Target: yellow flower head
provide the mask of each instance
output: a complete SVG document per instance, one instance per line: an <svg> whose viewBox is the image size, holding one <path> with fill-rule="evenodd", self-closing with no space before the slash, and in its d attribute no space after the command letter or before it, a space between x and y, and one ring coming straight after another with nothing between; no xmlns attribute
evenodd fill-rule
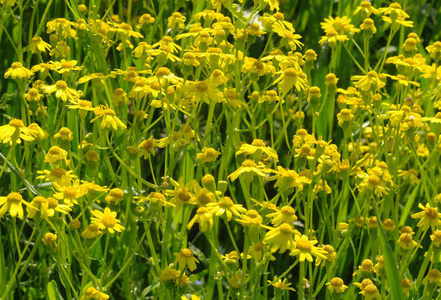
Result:
<svg viewBox="0 0 441 300"><path fill-rule="evenodd" d="M179 268L182 272L184 270L187 265L188 267L191 272L195 270L197 268L196 263L200 262L195 258L193 253L190 249L186 248L185 249L181 249L179 253L174 253L174 257L175 255L176 257L175 265L177 261L178 265L179 263Z"/></svg>
<svg viewBox="0 0 441 300"><path fill-rule="evenodd" d="M34 142L33 131L25 127L23 121L19 119L12 119L9 123L0 127L0 142L4 143L8 143L11 145L21 144L21 140L32 142L33 140Z"/></svg>
<svg viewBox="0 0 441 300"><path fill-rule="evenodd" d="M12 79L23 79L23 78L27 79L31 77L34 73L30 70L24 67L21 63L17 62L13 62L15 63L12 63L11 67L7 69L4 75L5 79L6 78L12 77Z"/></svg>
<svg viewBox="0 0 441 300"><path fill-rule="evenodd" d="M297 235L296 233L295 238L295 246L290 253L291 256L295 256L298 255L299 257L299 261L304 261L305 259L311 262L313 261L313 256L323 259L327 259L325 255L326 253L322 248L314 246L319 241L315 240L309 240L309 238L305 235Z"/></svg>
<svg viewBox="0 0 441 300"><path fill-rule="evenodd" d="M263 241L264 244L271 244L271 252L276 252L279 250L280 253L284 253L286 250L290 250L295 249L295 243L293 239L294 230L291 225L287 223L284 223L279 226L275 228L272 228L267 232Z"/></svg>
<svg viewBox="0 0 441 300"><path fill-rule="evenodd" d="M270 170L265 168L265 166L260 164L258 165L252 160L246 159L239 168L228 176L229 177L231 181L235 181L241 174L246 173L251 173L251 175L257 175L262 177L266 177Z"/></svg>
<svg viewBox="0 0 441 300"><path fill-rule="evenodd" d="M117 214L116 212L112 212L107 206L104 211L104 212L97 210L92 211L92 215L95 217L91 217L91 220L92 224L98 225L99 229L103 230L107 229L108 232L113 233L116 231L119 232L126 229L120 224L120 220L116 219Z"/></svg>
<svg viewBox="0 0 441 300"><path fill-rule="evenodd" d="M341 294L349 287L345 285L343 280L342 279L338 277L335 277L328 283L325 284L328 285L328 289L330 290L331 294Z"/></svg>
<svg viewBox="0 0 441 300"><path fill-rule="evenodd" d="M209 210L205 207L199 207L197 211L195 216L190 221L187 226L187 229L190 230L196 221L197 222L199 223L199 228L201 232L205 232L209 230L210 230L213 225L213 220L212 215Z"/></svg>
<svg viewBox="0 0 441 300"><path fill-rule="evenodd" d="M40 37L34 37L33 39L32 37L31 43L29 47L29 51L30 49L31 53L35 53L46 52L46 50L49 50L50 52L51 46L51 45L47 43Z"/></svg>
<svg viewBox="0 0 441 300"><path fill-rule="evenodd" d="M437 226L441 225L441 213L438 212L438 208L436 207L434 208L430 207L430 203L427 203L425 207L421 204L421 203L417 206L424 211L422 211L418 213L412 214L411 217L415 219L422 219L418 222L417 226L419 227L423 227L423 231L426 231L430 226L433 232L435 232Z"/></svg>
<svg viewBox="0 0 441 300"><path fill-rule="evenodd" d="M58 164L59 163L63 160L66 160L68 152L64 150L57 146L54 146L50 148L45 157L44 163L45 162L54 163Z"/></svg>
<svg viewBox="0 0 441 300"><path fill-rule="evenodd" d="M58 80L54 85L44 87L43 89L44 93L46 93L50 94L54 92L56 92L55 94L56 98L61 98L65 103L68 99L70 100L77 101L81 95L74 89L69 88L66 82L62 80Z"/></svg>
<svg viewBox="0 0 441 300"><path fill-rule="evenodd" d="M20 194L16 192L11 192L5 197L0 197L0 219L8 210L11 217L15 218L17 216L21 219L23 219L24 212L23 209L22 204L29 206L30 204L24 200Z"/></svg>
<svg viewBox="0 0 441 300"><path fill-rule="evenodd" d="M111 128L115 130L115 132L119 128L123 130L127 128L127 126L116 116L116 112L112 109L101 105L95 109L94 111L95 115L97 116L90 121L92 123L98 119L100 118L102 119L100 125L101 128L103 129L107 128Z"/></svg>

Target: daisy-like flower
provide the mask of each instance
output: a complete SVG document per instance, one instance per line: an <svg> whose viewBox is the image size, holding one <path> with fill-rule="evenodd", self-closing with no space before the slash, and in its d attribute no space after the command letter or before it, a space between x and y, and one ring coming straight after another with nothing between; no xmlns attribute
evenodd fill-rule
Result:
<svg viewBox="0 0 441 300"><path fill-rule="evenodd" d="M120 24L116 24L116 31L117 35L119 35L122 41L126 41L129 37L142 38L143 38L143 35L141 33L133 31L133 28L128 24L123 22Z"/></svg>
<svg viewBox="0 0 441 300"><path fill-rule="evenodd" d="M70 100L70 101L72 104L66 106L70 109L77 109L78 111L79 116L84 119L87 115L89 111L93 111L94 109L92 105L92 102L87 100L78 100L78 102L76 101Z"/></svg>
<svg viewBox="0 0 441 300"><path fill-rule="evenodd" d="M278 279L276 275L273 281L268 280L268 283L270 283L278 290L283 291L288 290L295 291L295 290L292 286L291 288L292 283L287 283L286 280L288 279L284 278L283 281L279 277Z"/></svg>
<svg viewBox="0 0 441 300"><path fill-rule="evenodd" d="M167 190L163 193L168 196L173 196L173 197L170 201L170 202L175 204L176 206L175 213L179 212L182 207L186 204L197 204L195 194L192 193L190 189L194 183L191 181L185 185L182 178L178 181L180 182L175 181L174 179L170 178L170 182L171 182L174 188L173 191L169 190Z"/></svg>
<svg viewBox="0 0 441 300"><path fill-rule="evenodd" d="M247 210L240 204L235 204L230 197L226 196L225 196L216 203L208 203L206 206L212 215L217 215L215 216L219 217L225 214L227 219L227 221L231 221L233 213L236 217L240 218L242 214L246 213Z"/></svg>
<svg viewBox="0 0 441 300"><path fill-rule="evenodd" d="M13 63L12 63L11 67L7 69L4 75L4 78L8 78L10 77L13 79L24 79L22 78L28 79L35 73L30 70L26 68L19 62L15 62Z"/></svg>
<svg viewBox="0 0 441 300"><path fill-rule="evenodd" d="M191 272L195 270L197 268L196 263L199 263L199 260L195 258L193 253L190 249L186 248L185 249L181 249L179 253L174 253L175 258L176 256L175 265L177 261L178 265L179 263L179 268L182 272L184 270L187 265L188 267Z"/></svg>
<svg viewBox="0 0 441 300"><path fill-rule="evenodd" d="M370 284L368 285L359 293L363 295L365 300L370 300L374 299L381 300L381 296L377 288L374 284Z"/></svg>
<svg viewBox="0 0 441 300"><path fill-rule="evenodd" d="M174 75L167 67L162 67L158 68L155 74L155 76L148 78L147 81L148 84L152 84L158 82L162 88L163 87L165 86L169 83L173 84L177 84L183 81L183 79L179 77Z"/></svg>
<svg viewBox="0 0 441 300"><path fill-rule="evenodd" d="M30 52L36 54L34 53L46 52L46 50L49 50L50 52L51 46L51 45L47 43L40 37L36 37L32 38L29 48Z"/></svg>
<svg viewBox="0 0 441 300"><path fill-rule="evenodd" d="M240 148L236 153L236 156L241 154L252 155L258 160L260 160L262 155L262 154L266 154L267 158L272 158L276 160L277 161L278 160L278 156L276 151L275 150L271 148L266 146L263 140L259 139L254 139L251 145L246 143L243 143ZM255 156L252 154L256 154Z"/></svg>
<svg viewBox="0 0 441 300"><path fill-rule="evenodd" d="M53 216L55 211L54 209L49 210L48 208L48 204L47 199L41 196L36 196L30 203L30 205L26 208L28 214L27 217L31 219L33 219L38 211L41 214L39 214L42 219Z"/></svg>
<svg viewBox="0 0 441 300"><path fill-rule="evenodd" d="M284 223L279 226L275 228L272 228L267 232L263 241L264 244L271 244L271 252L277 252L279 249L279 253L283 253L287 250L295 249L295 243L293 239L294 229L288 223Z"/></svg>
<svg viewBox="0 0 441 300"><path fill-rule="evenodd" d="M216 160L221 153L215 149L214 148L210 148L204 147L202 150L202 152L197 154L196 158L200 160L202 160L207 163L216 161Z"/></svg>
<svg viewBox="0 0 441 300"><path fill-rule="evenodd" d="M55 139L60 138L62 140L72 141L73 139L73 133L70 129L66 127L62 127L57 134L54 135L54 137Z"/></svg>
<svg viewBox="0 0 441 300"><path fill-rule="evenodd" d="M81 192L80 185L80 184L79 180L75 180L72 184L73 185L63 186L59 185L55 182L53 182L53 187L54 193L53 197L60 201L62 201L67 205L70 207L74 206L74 204L79 204L77 199L78 199L85 194Z"/></svg>
<svg viewBox="0 0 441 300"><path fill-rule="evenodd" d="M124 196L124 191L118 188L114 188L110 190L108 194L105 198L105 201L109 204L117 205L123 200Z"/></svg>
<svg viewBox="0 0 441 300"><path fill-rule="evenodd" d="M57 164L61 163L62 160L66 160L68 152L63 149L57 146L52 146L54 147L51 147L45 156L45 158L44 162L48 162L53 164Z"/></svg>
<svg viewBox="0 0 441 300"><path fill-rule="evenodd" d="M156 211L160 209L165 206L166 207L175 207L175 205L169 202L168 203L164 194L160 192L151 192L147 197L143 196L138 196L133 198L138 199L139 199L138 203L148 202L150 206L150 208Z"/></svg>
<svg viewBox="0 0 441 300"><path fill-rule="evenodd" d="M82 233L83 238L89 239L93 239L102 234L98 225L96 224L90 224Z"/></svg>
<svg viewBox="0 0 441 300"><path fill-rule="evenodd" d="M11 145L20 144L22 140L31 142L35 140L34 139L32 131L25 127L23 121L19 119L12 119L9 123L0 127L0 142L4 143L8 143Z"/></svg>
<svg viewBox="0 0 441 300"><path fill-rule="evenodd" d="M126 228L121 225L121 224L120 220L116 219L117 214L116 212L112 212L107 206L104 211L104 212L97 210L92 211L92 213L94 217L91 217L91 220L92 224L98 225L99 229L103 230L106 229L111 233L114 233L115 231L120 232Z"/></svg>
<svg viewBox="0 0 441 300"><path fill-rule="evenodd" d="M374 266L372 260L368 259L364 259L356 272L353 273L353 276L360 274L364 277L368 277L375 271Z"/></svg>
<svg viewBox="0 0 441 300"><path fill-rule="evenodd" d="M376 92L380 89L386 85L384 82L379 79L379 75L374 71L370 71L365 75L356 75L351 77L351 79L354 83L355 86L363 91L367 92L368 91Z"/></svg>
<svg viewBox="0 0 441 300"><path fill-rule="evenodd" d="M293 188L299 188L299 190L303 190L303 184L310 184L311 180L304 176L300 176L296 171L292 170L286 169L278 165L277 171L273 170L271 171L277 175L270 176L267 181L276 180L276 182L274 186L275 188L279 187L283 190L287 190Z"/></svg>
<svg viewBox="0 0 441 300"><path fill-rule="evenodd" d="M421 204L421 203L417 206L424 211L422 211L411 215L412 218L417 219L422 219L418 222L417 226L419 227L423 227L423 231L426 231L430 226L433 232L435 232L437 226L441 225L441 213L438 212L438 207L432 208L428 202L425 207Z"/></svg>
<svg viewBox="0 0 441 300"><path fill-rule="evenodd" d="M314 246L319 241L315 240L309 240L309 238L305 235L297 235L296 233L295 238L295 246L292 250L289 255L294 256L299 255L299 259L300 261L304 261L305 259L311 262L313 261L313 256L323 259L326 259L326 253L322 248Z"/></svg>
<svg viewBox="0 0 441 300"><path fill-rule="evenodd" d="M139 18L137 28L141 28L145 25L143 24L153 24L155 22L155 18L153 17L149 14L144 14Z"/></svg>
<svg viewBox="0 0 441 300"><path fill-rule="evenodd" d="M282 74L272 83L274 84L279 83L278 88L279 86L279 93L286 93L290 91L293 87L299 92L305 90L307 86L306 76L301 70L297 70L294 68L287 68L283 71L277 73Z"/></svg>
<svg viewBox="0 0 441 300"><path fill-rule="evenodd" d="M55 70L59 73L61 74L75 70L80 70L84 67L82 66L76 66L78 62L75 60L71 60L71 61L63 59L62 58L61 62L50 62L55 66Z"/></svg>
<svg viewBox="0 0 441 300"><path fill-rule="evenodd" d="M251 177L246 179L252 179L253 176L256 175L266 178L268 173L270 172L270 170L265 168L265 166L259 163L259 165L258 165L252 160L246 159L239 168L228 176L229 177L231 181L235 181L241 174L245 174L250 173L248 176L252 175L251 176Z"/></svg>
<svg viewBox="0 0 441 300"><path fill-rule="evenodd" d="M195 222L199 223L199 228L201 232L205 232L211 229L213 225L213 220L212 215L209 210L205 207L199 207L197 211L195 216L191 219L187 226L188 231L189 229L190 231Z"/></svg>
<svg viewBox="0 0 441 300"><path fill-rule="evenodd" d="M271 222L274 226L278 226L283 223L293 224L294 221L297 221L297 217L295 214L295 209L290 206L283 206L280 210L276 207L277 210L273 213L266 215L267 218L272 218Z"/></svg>
<svg viewBox="0 0 441 300"><path fill-rule="evenodd" d="M331 294L341 294L349 287L345 285L343 280L342 279L338 277L335 277L328 283L325 284L328 285L328 289L330 290ZM336 299L338 299L337 296Z"/></svg>
<svg viewBox="0 0 441 300"><path fill-rule="evenodd" d="M187 97L195 97L194 101L197 102L203 101L208 104L212 101L218 103L222 101L223 95L217 88L220 83L208 80L203 81L188 81L183 85L179 88L184 92L188 92Z"/></svg>
<svg viewBox="0 0 441 300"><path fill-rule="evenodd" d="M359 13L362 17L364 19L369 18L372 13L374 14L378 14L379 12L379 10L378 10L372 6L371 2L365 0L361 2L359 6L358 5L353 13L355 15Z"/></svg>
<svg viewBox="0 0 441 300"><path fill-rule="evenodd" d="M412 234L408 233L402 233L399 238L397 242L403 250L409 250L413 249L418 246L418 243L413 240Z"/></svg>
<svg viewBox="0 0 441 300"><path fill-rule="evenodd" d="M116 112L112 109L101 105L93 110L95 114L97 116L90 121L92 123L98 119L100 118L102 119L100 125L102 129L108 128L112 128L116 131L119 128L123 130L124 130L128 127L116 116Z"/></svg>
<svg viewBox="0 0 441 300"><path fill-rule="evenodd" d="M141 142L138 146L139 149L141 149L141 154L140 154L145 160L149 158L151 153L154 157L155 155L155 147L158 147L159 144L157 140L153 140L153 137L149 137L149 138Z"/></svg>
<svg viewBox="0 0 441 300"><path fill-rule="evenodd" d="M48 34L54 32L58 35L63 37L64 38L71 37L76 38L76 31L72 28L77 24L68 20L64 18L57 18L55 19L50 21L46 23L47 29L46 33L47 32Z"/></svg>
<svg viewBox="0 0 441 300"><path fill-rule="evenodd" d="M0 197L0 218L2 218L4 214L8 211L11 216L11 217L15 218L17 216L21 219L23 219L24 211L22 205L23 203L27 206L31 205L30 204L22 198L21 194L20 194L16 192L11 192L5 197Z"/></svg>
<svg viewBox="0 0 441 300"><path fill-rule="evenodd" d="M272 29L275 32L281 37L285 40L282 41L285 41L288 45L291 51L295 51L297 48L301 48L304 44L299 41L302 37L298 34L294 34L294 31L291 31L287 29L280 23L279 24L278 22L273 24Z"/></svg>
<svg viewBox="0 0 441 300"><path fill-rule="evenodd" d="M329 46L332 48L336 46L337 42L343 42L349 40L349 39L346 35L342 34L340 34L336 31L334 29L330 29L327 33L326 31L326 35L321 37L320 41L319 39L319 44L322 45L326 42L328 42Z"/></svg>
<svg viewBox="0 0 441 300"><path fill-rule="evenodd" d="M49 94L56 92L55 94L56 98L61 98L65 103L68 99L71 100L76 101L80 96L78 92L74 89L69 88L66 82L62 80L60 80L55 83L55 85L47 86L43 88L43 92Z"/></svg>
<svg viewBox="0 0 441 300"><path fill-rule="evenodd" d="M46 181L54 182L61 186L65 186L70 185L72 178L77 178L77 176L73 175L73 170L67 171L65 169L59 168L55 168L51 170L49 170L37 171L37 174L43 174L38 176L37 175L36 179L43 179Z"/></svg>
<svg viewBox="0 0 441 300"><path fill-rule="evenodd" d="M407 170L398 170L398 177L402 177L403 179L404 180L409 182L412 186L416 186L420 181L420 180L418 177L418 171L414 169L411 169Z"/></svg>
<svg viewBox="0 0 441 300"><path fill-rule="evenodd" d="M87 288L81 300L107 300L111 297L110 296L97 290L93 287L88 287L90 288Z"/></svg>

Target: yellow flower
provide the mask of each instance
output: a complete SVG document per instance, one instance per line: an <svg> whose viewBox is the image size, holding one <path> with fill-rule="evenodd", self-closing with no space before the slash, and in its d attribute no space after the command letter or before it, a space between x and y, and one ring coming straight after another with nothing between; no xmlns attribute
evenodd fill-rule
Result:
<svg viewBox="0 0 441 300"><path fill-rule="evenodd" d="M181 271L183 271L187 265L191 272L195 270L197 268L196 263L200 262L195 258L193 253L190 249L186 248L185 249L181 249L179 253L174 253L174 256L176 256L175 264L178 263Z"/></svg>
<svg viewBox="0 0 441 300"><path fill-rule="evenodd" d="M213 148L209 148L205 147L202 149L202 153L198 153L196 157L196 158L204 161L205 162L212 162L216 161L216 160L221 153Z"/></svg>
<svg viewBox="0 0 441 300"><path fill-rule="evenodd" d="M430 207L430 203L427 203L425 207L420 203L418 206L421 209L423 209L423 211L411 215L412 218L417 219L421 219L417 225L419 227L423 226L423 231L426 231L430 226L431 228L433 233L437 229L434 227L441 225L441 213L438 213L438 208L436 207L434 208Z"/></svg>
<svg viewBox="0 0 441 300"><path fill-rule="evenodd" d="M70 129L66 127L62 127L57 134L54 135L54 138L60 138L62 140L72 141L73 139L73 133Z"/></svg>
<svg viewBox="0 0 441 300"><path fill-rule="evenodd" d="M72 104L66 106L70 109L78 109L78 113L82 119L86 117L88 112L94 110L93 105L92 107L92 102L87 100L78 100L77 98L78 102L70 100Z"/></svg>
<svg viewBox="0 0 441 300"><path fill-rule="evenodd" d="M186 19L185 17L181 15L182 14L178 12L174 12L168 19L167 28L168 28L172 30L178 29L182 29L185 27L185 23L184 23Z"/></svg>
<svg viewBox="0 0 441 300"><path fill-rule="evenodd" d="M279 278L279 280L276 275L273 281L268 280L268 283L272 283L273 286L277 289L282 291L287 290L295 291L295 290L292 286L291 288L292 283L287 283L286 280L288 279L284 278L283 281Z"/></svg>
<svg viewBox="0 0 441 300"><path fill-rule="evenodd" d="M95 217L91 217L91 220L92 224L96 224L101 230L107 229L110 233L114 233L115 231L120 232L126 229L120 224L118 223L122 222L116 218L117 214L116 212L112 212L107 206L104 211L104 212L97 210L92 211L92 215Z"/></svg>
<svg viewBox="0 0 441 300"><path fill-rule="evenodd" d="M191 219L187 226L187 229L190 230L196 221L197 222L199 223L199 228L201 232L205 232L209 230L210 230L213 225L213 220L212 215L209 210L205 207L199 207L197 211L195 216Z"/></svg>
<svg viewBox="0 0 441 300"><path fill-rule="evenodd" d="M78 92L74 89L72 89L68 87L66 82L62 80L58 80L55 85L47 86L43 88L44 93L48 93L50 94L54 92L56 92L55 94L56 98L61 98L65 103L68 99L70 100L77 101L80 96Z"/></svg>
<svg viewBox="0 0 441 300"><path fill-rule="evenodd" d="M144 156L144 159L148 159L151 153L154 157L155 155L155 147L158 147L158 142L157 140L153 140L153 137L149 137L149 138L141 142L138 146L139 149L141 149L141 156Z"/></svg>
<svg viewBox="0 0 441 300"><path fill-rule="evenodd" d="M60 161L65 160L67 157L68 152L64 150L57 146L54 146L50 148L45 157L45 158L44 162L55 163L60 163Z"/></svg>
<svg viewBox="0 0 441 300"><path fill-rule="evenodd" d="M311 262L313 261L313 256L323 259L327 259L325 255L326 253L322 248L314 246L319 241L315 240L309 240L307 236L305 235L297 235L296 233L295 238L295 246L292 250L289 255L294 256L299 255L299 259L300 261L304 261L305 259Z"/></svg>
<svg viewBox="0 0 441 300"><path fill-rule="evenodd" d="M27 217L31 219L35 216L37 212L40 212L39 216L43 219L53 216L55 211L54 209L49 209L48 206L48 202L45 197L40 196L36 196L30 203L30 205L26 208L28 214Z"/></svg>
<svg viewBox="0 0 441 300"><path fill-rule="evenodd" d="M30 49L31 53L35 53L46 52L46 50L49 50L50 52L51 46L51 45L47 43L40 37L34 37L33 39L32 37L31 43L29 47L29 51Z"/></svg>
<svg viewBox="0 0 441 300"><path fill-rule="evenodd" d="M307 86L306 76L301 70L297 70L294 68L287 68L282 72L278 72L279 74L281 73L280 77L276 79L273 83L274 84L279 83L279 92L282 93L286 93L290 91L294 86L296 90L296 91L300 92L305 90Z"/></svg>
<svg viewBox="0 0 441 300"><path fill-rule="evenodd" d="M251 180L254 175L257 175L266 178L268 172L269 174L270 170L265 168L265 166L260 164L260 162L258 166L253 160L246 159L239 168L228 176L229 177L231 181L235 181L241 174L246 173L251 173Z"/></svg>
<svg viewBox="0 0 441 300"><path fill-rule="evenodd" d="M271 176L266 180L270 181L273 180L277 180L274 186L275 188L279 187L283 190L287 190L293 188L299 188L299 190L303 190L303 184L310 184L311 180L304 176L297 175L299 174L293 170L286 169L278 165L277 171L273 170L271 171L277 175Z"/></svg>
<svg viewBox="0 0 441 300"><path fill-rule="evenodd" d="M283 253L287 250L295 249L295 243L293 239L294 230L293 230L292 226L287 223L284 223L279 226L275 228L272 228L267 232L263 241L264 244L271 244L271 252L277 252L279 249L279 253Z"/></svg>
<svg viewBox="0 0 441 300"><path fill-rule="evenodd" d="M325 253L326 259L326 260L321 259L323 258L318 257L316 260L316 266L325 266L329 261L329 263L333 263L336 260L337 254L334 250L334 248L330 245L324 245L322 248Z"/></svg>
<svg viewBox="0 0 441 300"><path fill-rule="evenodd" d="M212 215L215 215L219 217L225 214L228 222L232 219L232 215L234 214L238 218L247 211L241 204L235 204L230 197L226 196L225 196L216 203L212 202L207 204L206 207Z"/></svg>
<svg viewBox="0 0 441 300"><path fill-rule="evenodd" d="M49 170L37 171L37 174L43 174L36 177L38 178L35 179L43 179L46 181L54 182L61 186L65 186L70 185L72 178L76 178L78 176L73 175L73 170L67 171L65 169L59 168L55 168L51 170Z"/></svg>
<svg viewBox="0 0 441 300"><path fill-rule="evenodd" d="M71 37L76 38L76 31L71 28L76 25L75 23L63 18L57 18L53 20L46 23L47 29L46 33L47 32L48 34L54 32L58 35L64 37L62 38Z"/></svg>
<svg viewBox="0 0 441 300"><path fill-rule="evenodd" d="M263 140L259 139L254 139L251 145L246 143L243 143L240 147L240 149L236 152L236 156L241 154L252 155L256 160L260 160L262 158L262 154L266 154L268 159L269 158L273 158L277 161L278 160L278 156L276 151L275 150L271 148L266 146Z"/></svg>
<svg viewBox="0 0 441 300"><path fill-rule="evenodd" d="M284 26L277 22L273 24L272 29L275 32L281 37L284 38L282 41L286 42L288 45L291 51L295 51L297 48L301 48L304 44L299 41L300 38L303 38L298 34L294 34L294 31L289 30L284 27Z"/></svg>
<svg viewBox="0 0 441 300"><path fill-rule="evenodd" d="M366 286L363 291L360 292L364 297L365 300L369 300L376 299L381 300L381 296L377 288L374 284L370 284Z"/></svg>
<svg viewBox="0 0 441 300"><path fill-rule="evenodd" d="M92 123L97 120L97 119L102 118L100 125L102 129L108 128L112 128L116 131L119 128L123 130L127 128L127 127L116 115L115 111L112 109L101 105L93 110L95 114L97 116L90 121Z"/></svg>
<svg viewBox="0 0 441 300"><path fill-rule="evenodd" d="M350 123L354 117L350 109L343 108L337 115L338 123L338 125L341 127L345 126L343 125L346 124L350 124Z"/></svg>
<svg viewBox="0 0 441 300"><path fill-rule="evenodd" d="M117 205L123 200L124 196L124 191L118 188L114 188L110 190L108 194L105 198L105 201L110 204Z"/></svg>
<svg viewBox="0 0 441 300"><path fill-rule="evenodd" d="M93 239L102 234L98 225L96 224L90 224L82 233L83 238L89 239Z"/></svg>
<svg viewBox="0 0 441 300"><path fill-rule="evenodd" d="M12 119L9 123L0 127L0 142L4 143L8 143L11 145L20 144L22 140L31 142L34 141L33 132L24 126L23 120L18 119Z"/></svg>
<svg viewBox="0 0 441 300"><path fill-rule="evenodd" d="M267 213L266 218L272 218L271 222L274 226L278 226L283 223L287 223L292 225L294 221L297 221L297 217L295 214L295 209L290 206L283 206L280 210L278 209L273 213L268 214Z"/></svg>
<svg viewBox="0 0 441 300"><path fill-rule="evenodd" d="M4 75L4 78L7 78L12 77L12 79L23 79L23 78L27 79L31 77L34 73L30 70L24 67L23 66L22 64L18 62L13 62L15 63L12 63L11 67L7 69Z"/></svg>
<svg viewBox="0 0 441 300"><path fill-rule="evenodd" d="M354 276L360 273L364 276L362 277L369 277L370 274L374 272L374 267L373 262L369 259L364 259L356 272L353 273L353 277Z"/></svg>
<svg viewBox="0 0 441 300"><path fill-rule="evenodd" d="M319 39L319 44L322 45L326 42L328 42L329 46L332 48L336 46L337 42L341 41L342 42L349 40L349 39L346 35L342 34L340 34L336 31L334 29L330 29L327 33L326 31L326 35L321 37L320 41Z"/></svg>
<svg viewBox="0 0 441 300"><path fill-rule="evenodd" d="M335 294L333 293L340 294L342 293L349 287L345 285L343 280L342 279L338 277L335 277L328 283L325 284L328 285L328 289L330 290L331 294Z"/></svg>
<svg viewBox="0 0 441 300"><path fill-rule="evenodd" d="M142 28L144 24L153 24L155 22L155 18L153 17L149 14L144 14L139 18L137 27L140 28Z"/></svg>
<svg viewBox="0 0 441 300"><path fill-rule="evenodd" d="M368 1L365 0L361 2L361 4L357 7L356 8L353 14L355 15L359 13L359 11L363 19L365 19L369 17L372 13L377 14L379 13L379 10L378 10L372 6L372 4Z"/></svg>
<svg viewBox="0 0 441 300"><path fill-rule="evenodd" d="M62 59L61 62L49 62L51 63L55 66L55 70L59 73L61 74L72 71L73 70L80 70L84 67L82 66L76 66L77 63L79 63L75 60L67 61L69 60Z"/></svg>
<svg viewBox="0 0 441 300"><path fill-rule="evenodd" d="M21 194L20 194L16 192L11 192L5 197L0 197L0 219L8 210L11 217L15 218L17 216L21 219L23 219L24 212L23 209L22 204L29 206L30 204L22 198Z"/></svg>
<svg viewBox="0 0 441 300"><path fill-rule="evenodd" d="M85 194L80 190L79 181L80 180L73 181L73 185L69 185L63 186L60 185L55 182L53 182L53 189L55 193L54 193L53 197L57 199L58 200L63 200L65 204L66 204L71 207L75 204L79 204L77 199L78 199Z"/></svg>
<svg viewBox="0 0 441 300"><path fill-rule="evenodd" d="M138 196L133 198L138 199L139 199L138 203L149 202L149 208L154 210L158 210L163 207L175 207L175 205L171 203L166 201L165 195L161 192L151 192L147 197L143 196Z"/></svg>
<svg viewBox="0 0 441 300"><path fill-rule="evenodd" d="M81 300L107 300L111 297L110 296L97 290L93 287L89 287L85 292Z"/></svg>
<svg viewBox="0 0 441 300"><path fill-rule="evenodd" d="M403 179L404 180L409 182L412 186L416 186L420 181L420 180L418 177L418 171L414 169L411 169L407 170L398 170L398 177L402 177Z"/></svg>
<svg viewBox="0 0 441 300"><path fill-rule="evenodd" d="M57 239L57 236L54 234L50 233L46 233L42 239L43 243L47 245L53 244Z"/></svg>
<svg viewBox="0 0 441 300"><path fill-rule="evenodd" d="M205 103L210 104L210 100L218 103L222 101L223 96L221 92L215 88L222 83L206 80L204 81L188 81L183 85L181 86L181 90L188 93L187 96L190 97L195 97L194 101L199 103L202 99Z"/></svg>
<svg viewBox="0 0 441 300"><path fill-rule="evenodd" d="M169 190L167 190L163 193L168 196L173 196L173 197L170 201L170 202L175 204L176 206L175 213L179 212L182 207L186 204L196 204L196 198L194 194L192 193L190 189L193 184L193 182L191 181L185 185L182 177L178 182L171 178L170 177L170 181L174 187L173 191Z"/></svg>
<svg viewBox="0 0 441 300"><path fill-rule="evenodd" d="M409 233L402 233L400 236L399 240L397 242L403 250L410 250L418 246L418 243L414 241L411 234Z"/></svg>

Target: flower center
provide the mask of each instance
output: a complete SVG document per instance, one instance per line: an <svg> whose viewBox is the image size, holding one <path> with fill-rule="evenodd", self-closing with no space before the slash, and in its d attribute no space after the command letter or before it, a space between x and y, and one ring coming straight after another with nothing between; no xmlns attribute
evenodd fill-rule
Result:
<svg viewBox="0 0 441 300"><path fill-rule="evenodd" d="M284 223L285 224L280 225L279 229L282 234L287 235L291 235L293 231L292 227L288 224Z"/></svg>
<svg viewBox="0 0 441 300"><path fill-rule="evenodd" d="M22 194L20 194L16 192L12 192L7 195L7 201L11 202L15 202L20 203L23 199L21 195Z"/></svg>
<svg viewBox="0 0 441 300"><path fill-rule="evenodd" d="M75 197L77 194L77 190L73 187L66 187L63 192L64 196L68 198L75 198Z"/></svg>
<svg viewBox="0 0 441 300"><path fill-rule="evenodd" d="M54 169L50 171L50 175L58 178L61 178L67 174L66 170L65 170L61 168L54 168Z"/></svg>
<svg viewBox="0 0 441 300"><path fill-rule="evenodd" d="M308 240L304 239L299 239L301 240L296 241L296 247L302 251L311 251L312 247L311 243Z"/></svg>
<svg viewBox="0 0 441 300"><path fill-rule="evenodd" d="M104 225L111 228L115 226L116 225L116 221L114 217L110 214L104 214L101 220Z"/></svg>
<svg viewBox="0 0 441 300"><path fill-rule="evenodd" d="M9 125L16 128L20 128L24 127L24 124L22 120L16 119L12 119L9 123Z"/></svg>
<svg viewBox="0 0 441 300"><path fill-rule="evenodd" d="M56 84L55 83L57 89L66 89L67 87L67 83L61 80L59 81L57 81Z"/></svg>
<svg viewBox="0 0 441 300"><path fill-rule="evenodd" d="M193 254L191 250L189 249L181 249L180 251L180 255L184 257L189 258L193 257Z"/></svg>
<svg viewBox="0 0 441 300"><path fill-rule="evenodd" d="M178 190L178 195L179 199L183 202L188 202L191 198L190 191L187 187L183 187Z"/></svg>
<svg viewBox="0 0 441 300"><path fill-rule="evenodd" d="M200 92L206 92L208 89L208 84L206 82L202 81L198 82L197 82L195 86L196 86L196 89Z"/></svg>
<svg viewBox="0 0 441 300"><path fill-rule="evenodd" d="M437 219L438 218L438 214L437 209L428 207L427 206L424 210L425 215L429 218L433 220Z"/></svg>

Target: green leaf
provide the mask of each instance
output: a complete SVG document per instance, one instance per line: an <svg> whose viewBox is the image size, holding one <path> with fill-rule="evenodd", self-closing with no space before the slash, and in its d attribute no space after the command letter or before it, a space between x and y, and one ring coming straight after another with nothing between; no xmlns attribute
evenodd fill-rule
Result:
<svg viewBox="0 0 441 300"><path fill-rule="evenodd" d="M48 299L51 300L63 300L63 298L61 295L57 286L57 283L53 280L47 284L47 291Z"/></svg>

